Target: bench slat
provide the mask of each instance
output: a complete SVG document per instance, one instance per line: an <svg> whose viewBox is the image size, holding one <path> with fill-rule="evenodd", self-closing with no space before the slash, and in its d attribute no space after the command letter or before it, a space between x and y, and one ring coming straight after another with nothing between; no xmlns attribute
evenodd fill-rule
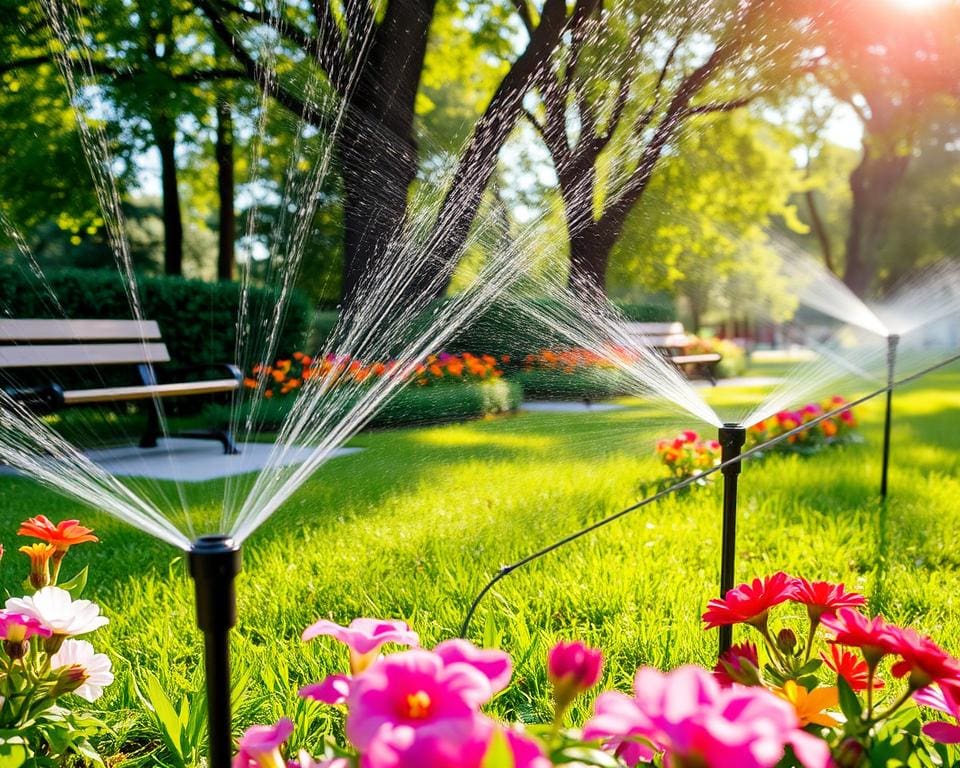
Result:
<svg viewBox="0 0 960 768"><path fill-rule="evenodd" d="M80 340L154 340L162 338L157 321L113 320L26 319L0 319L0 341L57 341Z"/></svg>
<svg viewBox="0 0 960 768"><path fill-rule="evenodd" d="M37 367L55 367L85 365L157 363L169 362L170 356L164 343L149 343L143 344L129 343L125 344L30 345L0 346L0 368Z"/></svg>
<svg viewBox="0 0 960 768"><path fill-rule="evenodd" d="M64 403L70 405L92 403L151 399L155 397L165 397L184 396L234 391L239 388L239 382L234 379L219 379L208 381L140 386L116 387L86 390L70 390L63 393Z"/></svg>
<svg viewBox="0 0 960 768"><path fill-rule="evenodd" d="M671 356L670 360L676 364L701 363L713 363L722 361L722 356L717 353L705 353L701 354L679 355Z"/></svg>

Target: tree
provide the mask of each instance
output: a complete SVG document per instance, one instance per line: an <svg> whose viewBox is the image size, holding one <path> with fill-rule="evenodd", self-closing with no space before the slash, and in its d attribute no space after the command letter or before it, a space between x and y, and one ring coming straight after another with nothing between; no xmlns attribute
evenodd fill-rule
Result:
<svg viewBox="0 0 960 768"><path fill-rule="evenodd" d="M383 258L407 222L410 187L417 175L420 150L415 137L415 117L430 28L438 10L437 0L347 0L340 11L324 0L313 2L308 12L285 6L279 18L263 3L252 10L225 0L196 0L222 42L229 48L250 79L258 81L269 64L255 48L253 32L267 28L287 45L287 67L316 65L347 111L348 127L336 133L336 152L344 193L344 293L349 297L355 295L362 281ZM409 287L415 293L437 288L436 275L446 273L463 248L486 187L496 167L498 154L521 114L523 97L536 79L573 18L590 14L600 0L576 0L568 13L566 0L545 0L539 9L526 0L513 0L527 38L526 44L510 63L477 122L455 166L432 227L423 244L424 260ZM327 125L317 106L289 80L271 83L273 96L298 116L321 127Z"/></svg>
<svg viewBox="0 0 960 768"><path fill-rule="evenodd" d="M844 283L862 296L870 290L879 267L878 257L889 222L897 188L920 148L919 141L926 123L944 104L960 97L960 6L951 2L908 11L894 4L864 0L849 0L842 5L842 12L824 18L815 30L825 49L816 75L839 99L849 104L858 114L864 129L860 162L850 175L851 211L845 250Z"/></svg>
<svg viewBox="0 0 960 768"><path fill-rule="evenodd" d="M664 291L684 297L693 329L698 329L706 316L715 310L737 317L777 317L793 309L789 288L778 275L779 262L768 241L766 231L775 220L790 228L799 228L790 194L804 186L790 154L792 142L786 133L746 110L705 117L700 131L683 133L673 153L663 159L647 190L644 205L634 208L627 220L622 236L612 251L608 280L611 297L635 300L638 286L645 292ZM731 179L748 180L732 184Z"/></svg>
<svg viewBox="0 0 960 768"><path fill-rule="evenodd" d="M60 63L72 69L75 77L96 76L100 107L110 110L112 121L122 129L124 142L135 151L143 152L152 145L159 154L164 232L164 269L167 274L182 274L184 253L184 225L178 174L178 138L185 136L179 122L187 115L201 121L209 110L209 96L200 88L200 84L234 78L242 74L235 68L219 66L216 52L191 4L185 0L137 0L132 5L122 0L102 0L73 19L56 0L43 9L29 6L24 21L30 34L20 36L19 49L5 45L4 70L14 72L55 63L51 47L61 51Z"/></svg>
<svg viewBox="0 0 960 768"><path fill-rule="evenodd" d="M771 51L789 61L783 42L764 27L779 4L757 0L739 3L619 2L573 18L571 31L539 90L539 102L526 115L537 129L553 160L563 201L571 252L570 285L603 291L610 254L622 234L629 215L647 190L661 157L674 146L685 123L700 116L739 109L770 88ZM709 53L702 54L709 40Z"/></svg>

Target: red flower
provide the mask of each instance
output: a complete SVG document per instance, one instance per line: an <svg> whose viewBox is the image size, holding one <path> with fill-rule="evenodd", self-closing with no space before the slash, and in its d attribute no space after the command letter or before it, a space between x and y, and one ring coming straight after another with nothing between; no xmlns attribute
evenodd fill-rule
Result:
<svg viewBox="0 0 960 768"><path fill-rule="evenodd" d="M783 572L778 572L763 579L755 578L751 584L742 584L728 591L724 598L711 600L702 618L707 625L704 629L710 629L718 626L741 623L748 623L759 627L765 625L769 608L792 598L795 587L795 579Z"/></svg>
<svg viewBox="0 0 960 768"><path fill-rule="evenodd" d="M827 667L847 682L854 691L862 691L867 689L869 676L869 669L866 662L862 658L851 652L842 648L836 644L832 644L830 657L822 651L820 655ZM885 683L882 679L875 677L873 681L873 688L878 689L884 687Z"/></svg>
<svg viewBox="0 0 960 768"><path fill-rule="evenodd" d="M854 608L864 605L866 601L862 595L850 592L846 592L843 584L833 584L825 581L811 582L803 578L797 578L792 601L807 605L808 613L812 622L816 622L824 615L834 615L839 608Z"/></svg>
<svg viewBox="0 0 960 768"><path fill-rule="evenodd" d="M747 685L754 685L759 684L758 672L759 664L757 647L752 642L747 642L733 645L719 657L718 662L713 671L713 675L723 688L730 687L736 683Z"/></svg>
<svg viewBox="0 0 960 768"><path fill-rule="evenodd" d="M924 688L934 682L942 681L960 683L960 662L941 648L931 639L908 628L890 627L892 640L890 650L901 656L901 660L893 664L890 672L897 678L910 674L909 683L912 689Z"/></svg>
<svg viewBox="0 0 960 768"><path fill-rule="evenodd" d="M889 624L881 617L870 619L852 608L840 608L834 616L823 615L822 623L834 636L830 642L855 647L860 649L868 665L875 666L884 655L892 652L896 628Z"/></svg>
<svg viewBox="0 0 960 768"><path fill-rule="evenodd" d="M55 525L42 514L23 522L18 530L18 535L29 536L45 541L55 546L60 552L66 552L71 546L86 542L98 542L98 538L94 536L92 530L80 525L78 520L67 520Z"/></svg>

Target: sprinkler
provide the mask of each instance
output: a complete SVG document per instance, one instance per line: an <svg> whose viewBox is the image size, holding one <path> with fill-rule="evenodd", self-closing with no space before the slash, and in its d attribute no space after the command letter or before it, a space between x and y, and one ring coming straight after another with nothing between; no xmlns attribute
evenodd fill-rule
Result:
<svg viewBox="0 0 960 768"><path fill-rule="evenodd" d="M886 501L888 489L888 473L890 450L892 411L892 405L897 347L900 339L899 335L892 334L887 337L888 348L887 353L887 383L888 387L887 391L882 466L881 491L880 489L881 500Z"/></svg>
<svg viewBox="0 0 960 768"><path fill-rule="evenodd" d="M742 469L742 464L737 460L746 441L746 430L744 426L733 423L725 423L719 430L719 441L721 445L721 462L724 466L721 470L724 477L720 584L721 599L735 584L736 530L738 491L738 477ZM719 627L720 655L732 646L732 626L727 625Z"/></svg>
<svg viewBox="0 0 960 768"><path fill-rule="evenodd" d="M234 581L241 568L241 550L228 535L205 535L196 540L188 555L189 571L195 583L197 622L205 637L205 662L208 717L208 768L230 768L233 749L231 713L231 691L229 657L229 632L236 622L236 599Z"/></svg>

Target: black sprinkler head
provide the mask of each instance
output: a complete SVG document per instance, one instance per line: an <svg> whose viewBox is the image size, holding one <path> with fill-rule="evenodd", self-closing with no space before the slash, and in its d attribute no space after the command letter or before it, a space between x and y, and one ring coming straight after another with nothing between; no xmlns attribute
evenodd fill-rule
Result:
<svg viewBox="0 0 960 768"><path fill-rule="evenodd" d="M241 554L239 546L227 535L208 535L197 538L188 554L189 571L195 583L197 622L204 634L209 743L208 768L230 768L233 751L229 654L229 631L236 623L236 598L234 581L241 568Z"/></svg>

